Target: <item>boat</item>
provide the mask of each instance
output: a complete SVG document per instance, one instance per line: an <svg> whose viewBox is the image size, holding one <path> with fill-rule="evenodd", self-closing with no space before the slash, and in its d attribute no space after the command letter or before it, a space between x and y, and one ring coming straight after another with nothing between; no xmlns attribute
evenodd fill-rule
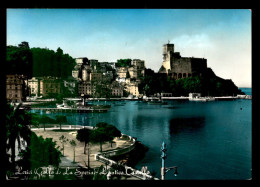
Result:
<svg viewBox="0 0 260 187"><path fill-rule="evenodd" d="M56 107L60 109L65 109L66 108L64 104L56 104Z"/></svg>
<svg viewBox="0 0 260 187"><path fill-rule="evenodd" d="M81 111L82 110L97 111L106 110L106 111L110 109L111 107L111 105L89 105L85 106L79 103L75 105L69 106L65 103L63 101L63 104L56 104L57 109L63 109L67 110L71 109L77 111L77 110Z"/></svg>
<svg viewBox="0 0 260 187"><path fill-rule="evenodd" d="M51 112L52 111L46 110L46 114L50 114Z"/></svg>

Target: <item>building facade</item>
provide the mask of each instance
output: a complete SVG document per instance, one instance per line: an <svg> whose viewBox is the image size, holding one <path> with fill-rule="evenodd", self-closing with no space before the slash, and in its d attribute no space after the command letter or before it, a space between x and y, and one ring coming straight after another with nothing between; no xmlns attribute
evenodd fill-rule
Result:
<svg viewBox="0 0 260 187"><path fill-rule="evenodd" d="M26 91L25 76L21 75L14 74L16 75L6 75L6 95L7 101L20 102L25 101L26 95Z"/></svg>
<svg viewBox="0 0 260 187"><path fill-rule="evenodd" d="M63 82L61 79L54 77L45 77L41 80L40 81L40 94L43 96L47 96L51 94L60 94L62 90L62 86Z"/></svg>
<svg viewBox="0 0 260 187"><path fill-rule="evenodd" d="M111 85L111 96L118 97L123 97L124 90L124 86L118 82L117 81L113 81L113 83Z"/></svg>
<svg viewBox="0 0 260 187"><path fill-rule="evenodd" d="M117 76L119 79L123 79L127 78L128 67L118 67L116 73L117 71Z"/></svg>
<svg viewBox="0 0 260 187"><path fill-rule="evenodd" d="M83 96L91 96L92 94L95 90L93 86L92 86L90 82L82 81L78 83L78 95Z"/></svg>
<svg viewBox="0 0 260 187"><path fill-rule="evenodd" d="M132 95L137 97L139 96L139 92L138 83L134 81L132 81L129 79L127 79L125 86L127 92Z"/></svg>
<svg viewBox="0 0 260 187"><path fill-rule="evenodd" d="M38 78L34 77L31 78L33 79L28 79L28 84L27 82L29 89L29 93L30 91L29 95L32 96L38 96L40 92L40 83L39 85L40 80Z"/></svg>

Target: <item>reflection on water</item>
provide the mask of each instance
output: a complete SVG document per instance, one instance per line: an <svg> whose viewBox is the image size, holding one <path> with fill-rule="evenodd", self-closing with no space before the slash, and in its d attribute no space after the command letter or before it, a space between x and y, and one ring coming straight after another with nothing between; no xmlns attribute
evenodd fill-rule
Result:
<svg viewBox="0 0 260 187"><path fill-rule="evenodd" d="M174 118L170 120L170 126L169 124L170 130L170 134L178 133L180 131L189 130L193 130L193 131L203 127L205 124L205 117L193 117L191 118Z"/></svg>

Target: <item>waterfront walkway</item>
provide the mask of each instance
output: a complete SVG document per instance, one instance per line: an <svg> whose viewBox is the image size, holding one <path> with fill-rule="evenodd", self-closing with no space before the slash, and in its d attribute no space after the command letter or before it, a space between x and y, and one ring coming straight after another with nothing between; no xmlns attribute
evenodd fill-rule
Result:
<svg viewBox="0 0 260 187"><path fill-rule="evenodd" d="M44 138L52 138L54 142L55 141L56 141L56 145L62 147L61 142L60 144L59 138L63 135L70 140L75 140L77 145L75 148L75 159L76 165L72 163L69 162L70 160L73 161L73 153L74 155L73 148L68 141L64 146L64 156L60 165L62 167L68 167L77 166L85 168L89 167L88 166L88 149L90 153L89 159L89 163L91 168L96 168L101 166L102 165L106 166L103 162L99 161L96 160L96 155L101 153L100 152L100 145L98 144L90 144L90 145L86 150L86 154L83 153L84 149L84 144L83 142L79 142L76 138L76 130L77 130L83 127L81 126L77 126L65 125L67 126L62 126L62 131L58 131L59 127L46 128L45 132L42 128L32 128L31 130L35 132L37 136L41 136ZM113 152L113 150L122 150L132 145L132 142L128 140L125 138L115 138L111 148L111 144L107 142L102 145L103 154L103 152ZM122 177L126 180L140 180L139 178L132 176ZM87 128L91 129L94 127L84 127Z"/></svg>
<svg viewBox="0 0 260 187"><path fill-rule="evenodd" d="M54 142L55 140L57 145L58 146L62 147L62 146L59 140L59 137L63 135L70 140L75 140L77 145L75 149L75 161L81 166L85 167L88 162L88 155L83 153L84 147L84 143L77 140L76 137L76 133L75 129L79 129L79 127L73 127L75 126L67 127L62 126L62 130L69 130L61 132L52 130L59 130L59 127L47 128L44 132L43 128L31 129L38 135L36 136L41 136L44 138L52 138ZM121 140L115 137L114 142L116 142L112 144L112 148L110 143L106 143L102 145L102 150L105 151L116 149L116 148L119 149L123 147L127 146L131 144L132 143L126 140ZM103 165L102 163L97 161L94 159L94 155L100 152L100 145L98 144L91 144L91 142L89 147L90 155L90 167L93 168ZM71 145L70 145L68 141L64 146L64 155L68 157L72 160L73 160L73 149ZM90 129L93 127L85 127ZM89 153L87 152L88 148L87 147L86 153Z"/></svg>

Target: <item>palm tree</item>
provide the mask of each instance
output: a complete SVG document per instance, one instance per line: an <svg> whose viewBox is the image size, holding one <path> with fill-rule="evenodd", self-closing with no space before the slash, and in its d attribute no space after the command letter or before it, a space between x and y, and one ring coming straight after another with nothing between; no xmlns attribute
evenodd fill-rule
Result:
<svg viewBox="0 0 260 187"><path fill-rule="evenodd" d="M59 139L62 145L63 157L64 155L64 144L70 140L68 139L63 135L60 137L59 138Z"/></svg>
<svg viewBox="0 0 260 187"><path fill-rule="evenodd" d="M6 121L7 139L7 151L11 150L11 159L12 169L15 169L15 161L16 153L15 155L16 147L16 141L17 143L17 147L19 152L21 149L21 143L24 147L28 141L29 141L31 132L30 127L30 117L29 113L24 110L20 109L21 105L20 103L17 107L13 107L12 105L8 104L7 105Z"/></svg>

